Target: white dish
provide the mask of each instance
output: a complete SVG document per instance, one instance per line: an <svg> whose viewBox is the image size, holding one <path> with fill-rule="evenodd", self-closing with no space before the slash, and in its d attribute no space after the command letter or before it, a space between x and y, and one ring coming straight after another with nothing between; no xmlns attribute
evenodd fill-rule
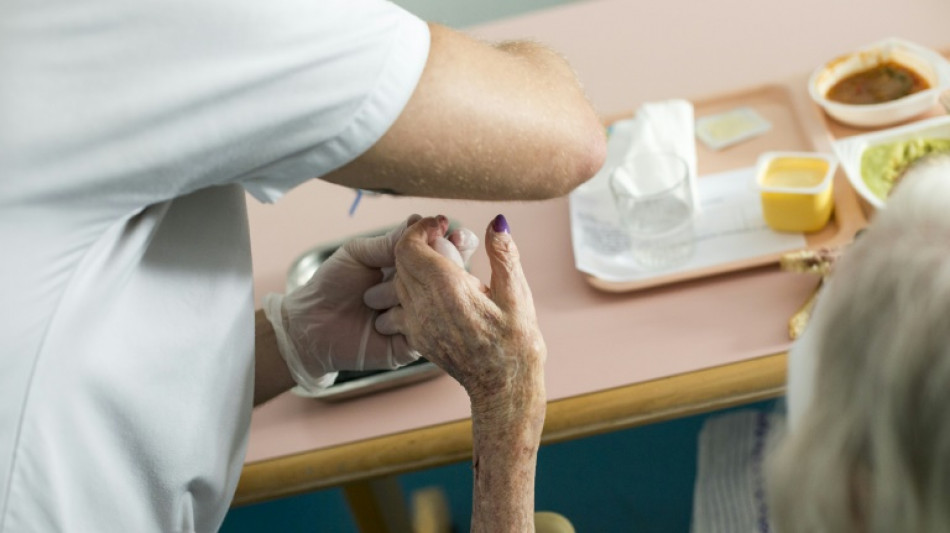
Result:
<svg viewBox="0 0 950 533"><path fill-rule="evenodd" d="M885 205L885 201L875 195L866 185L861 174L861 156L868 147L884 143L903 141L919 137L926 138L950 138L950 116L945 115L893 128L851 137L833 142L833 149L853 188L871 205L877 209L882 209Z"/></svg>
<svg viewBox="0 0 950 533"><path fill-rule="evenodd" d="M936 104L940 93L950 87L950 63L934 50L897 38L890 38L869 45L851 53L840 56L826 63L814 71L807 83L810 97L833 118L843 123L860 127L886 126L901 122L928 111ZM839 81L852 74L874 67L888 61L893 61L912 69L923 77L931 88L895 100L878 104L855 105L829 101L825 96L830 88Z"/></svg>

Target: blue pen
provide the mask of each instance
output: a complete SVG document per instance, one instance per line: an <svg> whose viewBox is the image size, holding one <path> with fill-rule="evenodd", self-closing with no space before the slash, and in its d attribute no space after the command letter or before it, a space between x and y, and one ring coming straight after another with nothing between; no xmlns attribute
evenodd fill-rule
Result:
<svg viewBox="0 0 950 533"><path fill-rule="evenodd" d="M358 206L363 195L362 189L356 189L356 196L354 200L349 209L349 216L353 216L356 210L357 206Z"/></svg>

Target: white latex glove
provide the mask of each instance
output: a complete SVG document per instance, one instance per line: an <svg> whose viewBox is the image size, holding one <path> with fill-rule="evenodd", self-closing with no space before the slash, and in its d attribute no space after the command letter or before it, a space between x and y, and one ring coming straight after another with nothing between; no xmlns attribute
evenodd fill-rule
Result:
<svg viewBox="0 0 950 533"><path fill-rule="evenodd" d="M385 268L386 274L384 282L377 285L366 291L364 298L366 305L382 312L376 320L376 329L381 334L402 336L398 331L395 321L400 320L399 315L403 312L398 299L392 279L395 268ZM458 228L445 237L440 237L429 243L436 252L452 261L463 269L479 245L479 239L472 231L466 228ZM439 215L438 220L442 226L443 233L448 227L448 220Z"/></svg>
<svg viewBox="0 0 950 533"><path fill-rule="evenodd" d="M394 248L407 227L422 217L414 215L406 222L383 236L351 239L325 261L306 284L287 295L269 294L264 299L263 311L274 328L279 350L296 382L306 390L313 391L331 385L338 370L393 369L417 360L420 354L409 349L404 336L379 334L373 326L379 312L363 303L364 292L384 280L383 267L391 271L395 263Z"/></svg>

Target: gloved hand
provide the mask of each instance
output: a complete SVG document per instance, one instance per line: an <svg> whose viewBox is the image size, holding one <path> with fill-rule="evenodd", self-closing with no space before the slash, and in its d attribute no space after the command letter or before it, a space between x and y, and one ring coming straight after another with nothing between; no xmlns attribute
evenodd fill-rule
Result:
<svg viewBox="0 0 950 533"><path fill-rule="evenodd" d="M402 335L381 335L373 326L378 312L363 303L363 292L384 280L383 267L391 273L395 262L393 248L408 226L422 217L413 215L404 223L382 236L351 239L325 261L306 284L286 295L269 294L265 297L263 309L275 332L279 350L296 382L305 389L314 391L332 384L338 370L393 369L416 360L420 355L410 349Z"/></svg>
<svg viewBox="0 0 950 533"><path fill-rule="evenodd" d="M347 242L324 262L308 282L288 295L268 294L264 300L263 311L274 328L279 350L297 384L310 392L332 385L338 370L393 369L419 359L418 352L410 350L404 336L380 334L373 325L380 312L398 304L391 281L395 268L394 247L408 227L422 217L413 214L406 222L382 236L353 239ZM441 254L450 257L458 264L463 264L477 246L477 237L474 245L464 237L455 236L454 240L467 245L462 252L446 240L438 246ZM364 304L364 292L379 285L378 293L392 293L393 304L374 309ZM448 219L440 218L447 230Z"/></svg>

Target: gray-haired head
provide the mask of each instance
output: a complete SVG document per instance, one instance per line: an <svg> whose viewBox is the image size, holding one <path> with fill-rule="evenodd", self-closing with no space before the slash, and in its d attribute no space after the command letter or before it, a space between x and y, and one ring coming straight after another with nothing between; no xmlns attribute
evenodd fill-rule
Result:
<svg viewBox="0 0 950 533"><path fill-rule="evenodd" d="M812 397L801 419L772 455L768 471L772 517L779 532L877 533L950 531L950 298L950 159L942 158L914 168L898 186L887 205L845 255L823 294L809 328L817 340L817 369Z"/></svg>

